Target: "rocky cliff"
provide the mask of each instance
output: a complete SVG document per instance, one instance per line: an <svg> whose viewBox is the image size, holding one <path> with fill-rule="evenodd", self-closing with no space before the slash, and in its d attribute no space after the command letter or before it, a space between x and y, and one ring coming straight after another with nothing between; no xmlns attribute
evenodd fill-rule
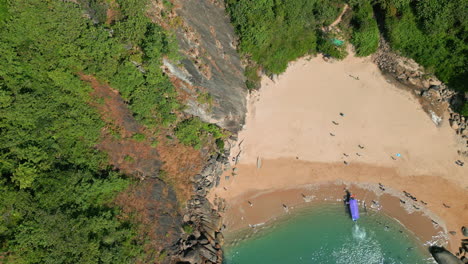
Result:
<svg viewBox="0 0 468 264"><path fill-rule="evenodd" d="M173 21L177 24L176 33L182 58L177 62L165 60L164 64L169 74L177 79L173 82L184 96L187 107L185 112L199 117L206 122L214 123L233 132L237 132L243 124L246 110L246 99L247 90L245 86L244 70L241 64L240 58L236 50L236 38L233 28L221 2L211 0L186 0L184 1L176 1L174 10L176 17Z"/></svg>
<svg viewBox="0 0 468 264"><path fill-rule="evenodd" d="M235 135L243 126L246 112L246 98L248 91L245 85L244 69L236 49L236 37L228 16L225 11L223 1L209 0L174 0L171 13L162 18L157 11L165 8L156 0L150 8L150 16L158 23L174 31L179 47L179 58L175 59L164 58L164 69L177 89L180 97L186 106L184 112L189 115L199 116L203 121L215 124L230 131ZM224 207L224 201L216 199L216 204L212 205L206 198L207 191L218 184L230 150L225 148L225 152L211 155L201 172L195 172L191 179L193 186L193 194L182 211L184 231L180 235L179 239L166 251L169 257L165 259L162 263L222 263L222 247L223 243L221 211Z"/></svg>

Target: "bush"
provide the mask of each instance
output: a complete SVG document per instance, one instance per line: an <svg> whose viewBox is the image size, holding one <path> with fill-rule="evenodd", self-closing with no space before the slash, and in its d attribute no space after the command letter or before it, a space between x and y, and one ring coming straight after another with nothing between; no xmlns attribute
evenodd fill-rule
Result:
<svg viewBox="0 0 468 264"><path fill-rule="evenodd" d="M314 54L316 50L317 39L316 34L316 30L322 26L331 23L339 14L342 1L336 0L299 0L277 1L257 1L227 0L227 9L231 16L235 28L240 38L240 51L249 56L269 74L278 74L284 72L289 62L307 54ZM249 87L253 89L256 85L255 79L247 78Z"/></svg>
<svg viewBox="0 0 468 264"><path fill-rule="evenodd" d="M175 134L181 143L194 147L196 149L200 149L207 140L210 135L214 140L220 139L224 136L220 128L214 124L210 124L203 122L197 117L192 117L194 118L187 119L183 121L178 124L175 130Z"/></svg>
<svg viewBox="0 0 468 264"><path fill-rule="evenodd" d="M192 234L194 231L194 227L192 225L186 224L184 226L183 224L183 229L186 234Z"/></svg>
<svg viewBox="0 0 468 264"><path fill-rule="evenodd" d="M412 58L428 70L433 72L438 78L456 89L463 91L468 91L468 46L466 28L468 28L468 21L465 17L468 6L468 2L461 0L430 0L424 1L406 0L399 5L398 12L391 12L387 10L392 7L391 3L381 5L387 15L385 19L386 35L390 42L392 48L399 51L404 55ZM389 0L381 0L381 2L392 2Z"/></svg>
<svg viewBox="0 0 468 264"><path fill-rule="evenodd" d="M328 55L335 58L340 60L345 58L347 55L346 49L346 45L338 46L334 45L332 42L332 37L326 34L322 33L320 33L319 38L317 44L318 51L326 55Z"/></svg>
<svg viewBox="0 0 468 264"><path fill-rule="evenodd" d="M5 19L8 15L7 0L0 0L0 22Z"/></svg>
<svg viewBox="0 0 468 264"><path fill-rule="evenodd" d="M461 111L461 114L466 117L468 117L468 102L465 102L463 107Z"/></svg>
<svg viewBox="0 0 468 264"><path fill-rule="evenodd" d="M379 31L378 26L373 14L373 10L371 5L369 1L364 1L352 7L355 11L352 20L353 30L352 34L351 41L355 48L357 56L369 56L377 50L379 41Z"/></svg>
<svg viewBox="0 0 468 264"><path fill-rule="evenodd" d="M245 72L244 73L246 77L246 85L249 90L251 90L258 89L260 86L261 79L258 73L259 69L259 66L257 65L250 65L245 68Z"/></svg>
<svg viewBox="0 0 468 264"><path fill-rule="evenodd" d="M132 263L143 250L137 237L136 226L118 217L121 212L112 202L117 193L126 189L131 183L130 179L114 171L108 163L106 155L98 151L96 146L99 142L104 124L97 110L91 107L91 88L80 80L77 73L93 75L104 82L110 82L123 96L138 120L150 125L167 124L175 121L174 110L178 108L175 89L160 68L162 56L173 49L167 33L148 19L144 12L148 1L134 0L117 0L121 15L114 25L104 25L99 23L104 17L103 1L92 1L91 5L80 5L70 1L19 0L12 1L0 0L0 154L0 249L14 263ZM82 14L90 12L88 8L98 11L98 24ZM144 140L143 135L136 134L134 140ZM130 162L134 159L126 155L125 160Z"/></svg>

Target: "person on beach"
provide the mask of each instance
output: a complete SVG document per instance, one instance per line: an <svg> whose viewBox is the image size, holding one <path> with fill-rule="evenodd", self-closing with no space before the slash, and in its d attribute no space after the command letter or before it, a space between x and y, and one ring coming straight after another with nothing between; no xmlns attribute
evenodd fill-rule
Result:
<svg viewBox="0 0 468 264"><path fill-rule="evenodd" d="M359 77L351 75L349 75L350 77L356 80L359 80Z"/></svg>
<svg viewBox="0 0 468 264"><path fill-rule="evenodd" d="M340 124L334 121L331 122L335 125L339 125Z"/></svg>
<svg viewBox="0 0 468 264"><path fill-rule="evenodd" d="M250 206L252 207L253 205L253 203L249 201L247 201Z"/></svg>
<svg viewBox="0 0 468 264"><path fill-rule="evenodd" d="M333 137L336 135L330 132L330 134L329 132L330 136L334 136Z"/></svg>

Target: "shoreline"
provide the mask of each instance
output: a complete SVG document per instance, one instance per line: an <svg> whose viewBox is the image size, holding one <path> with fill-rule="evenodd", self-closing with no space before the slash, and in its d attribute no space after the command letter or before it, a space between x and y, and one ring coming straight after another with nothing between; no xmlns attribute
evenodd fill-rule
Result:
<svg viewBox="0 0 468 264"><path fill-rule="evenodd" d="M415 237L420 246L445 243L447 239L444 235L444 222L434 225L430 218L424 211L413 211L409 214L408 209L401 206L398 197L388 193L376 193L374 189L379 186L366 185L343 182L334 182L330 183L312 184L302 187L268 191L260 193L250 193L240 196L224 216L226 227L224 233L227 241L239 238L239 234L245 234L249 235L275 224L283 219L293 218L295 214L314 209L317 206L328 204L343 204L344 189L350 190L353 194L357 194L362 218L371 213L383 214L397 221L401 226ZM250 201L253 205L245 204L245 200ZM287 210L282 206L287 204Z"/></svg>
<svg viewBox="0 0 468 264"><path fill-rule="evenodd" d="M459 242L463 237L456 226L462 226L468 217L464 202L468 200L467 192L441 177L431 176L401 176L396 169L356 163L345 166L339 163L320 163L285 158L270 160L262 160L262 168L252 164L238 164L236 168L237 176L230 176L229 180L225 179L226 172L222 178L220 186L210 193L211 200L217 197L223 198L227 203L226 211L222 214L226 236L233 232L237 232L247 228L251 225L256 225L270 221L285 214L282 203L293 209L306 207L310 204L326 201L341 202L344 187L357 195L361 206L364 200L369 208L375 200L382 206L382 212L397 220L417 237L423 243L433 240L433 236L439 237L437 245L444 245L444 238L452 251L457 250ZM460 203L449 203L451 208L446 208L441 204L445 201L456 201L458 198ZM403 190L416 197L417 201L411 199L404 194ZM250 177L248 181L236 180L240 176ZM284 181L284 174L295 180ZM302 194L310 198L312 202L306 202ZM379 183L384 186L385 192L379 188ZM455 235L448 234L451 231L456 231Z"/></svg>
<svg viewBox="0 0 468 264"><path fill-rule="evenodd" d="M284 213L282 205L300 206L302 197L297 192L305 186L320 186L326 183L354 185L356 189L370 190L374 199L364 198L368 204L377 198L382 199L383 210L399 221L424 242L440 231L435 229L432 221L438 223L449 242L449 249L455 252L462 237L460 229L468 220L468 181L465 167L454 166L454 161L460 158L457 153L458 144L456 135L445 117L441 124L436 125L424 110L419 100L411 91L398 87L386 78L369 58L348 57L342 61L328 63L317 57L308 60L304 58L290 64L286 72L273 80L263 77L260 90L249 96L246 123L235 142L230 142L230 164L226 166L218 186L209 193L209 200L220 198L226 200L227 210L222 216L228 233L253 224L264 222ZM342 198L329 193L343 194L343 190L324 190L333 200ZM239 214L245 214L252 222L243 224L239 219ZM418 198L416 202L405 196L403 190ZM261 201L261 195L266 195L272 204ZM254 204L251 208L247 201L259 198ZM383 193L379 188L379 182L386 187ZM283 194L295 189L295 194ZM248 211L256 206L254 214ZM455 230L455 235L448 233Z"/></svg>

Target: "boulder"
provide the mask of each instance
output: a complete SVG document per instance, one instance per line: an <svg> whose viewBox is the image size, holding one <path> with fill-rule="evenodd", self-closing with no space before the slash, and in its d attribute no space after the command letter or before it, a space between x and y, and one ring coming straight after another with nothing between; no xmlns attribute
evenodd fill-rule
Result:
<svg viewBox="0 0 468 264"><path fill-rule="evenodd" d="M468 228L464 226L463 226L461 230L462 230L462 234L466 237L468 237Z"/></svg>
<svg viewBox="0 0 468 264"><path fill-rule="evenodd" d="M463 264L463 262L454 255L445 249L446 248L435 246L431 246L429 249L430 252L438 264Z"/></svg>
<svg viewBox="0 0 468 264"><path fill-rule="evenodd" d="M216 239L219 244L222 245L224 244L224 237L221 232L217 232L219 233L216 233Z"/></svg>
<svg viewBox="0 0 468 264"><path fill-rule="evenodd" d="M195 249L191 248L188 248L184 253L184 255L182 259L184 261L186 261L192 264L195 264L202 263L202 262L199 251Z"/></svg>
<svg viewBox="0 0 468 264"><path fill-rule="evenodd" d="M204 238L204 239L199 240L199 242L202 246L203 245L209 244L209 243L208 239Z"/></svg>
<svg viewBox="0 0 468 264"><path fill-rule="evenodd" d="M218 257L215 249L210 246L210 244L208 244L202 247L197 248L201 256L202 256L212 263L216 263L218 259ZM210 247L209 249L205 246L209 246Z"/></svg>
<svg viewBox="0 0 468 264"><path fill-rule="evenodd" d="M183 217L183 221L185 222L189 222L190 220L190 215L189 214L185 214Z"/></svg>
<svg viewBox="0 0 468 264"><path fill-rule="evenodd" d="M429 79L429 82L431 86L439 86L443 83L439 80L435 79L430 78L432 79Z"/></svg>

